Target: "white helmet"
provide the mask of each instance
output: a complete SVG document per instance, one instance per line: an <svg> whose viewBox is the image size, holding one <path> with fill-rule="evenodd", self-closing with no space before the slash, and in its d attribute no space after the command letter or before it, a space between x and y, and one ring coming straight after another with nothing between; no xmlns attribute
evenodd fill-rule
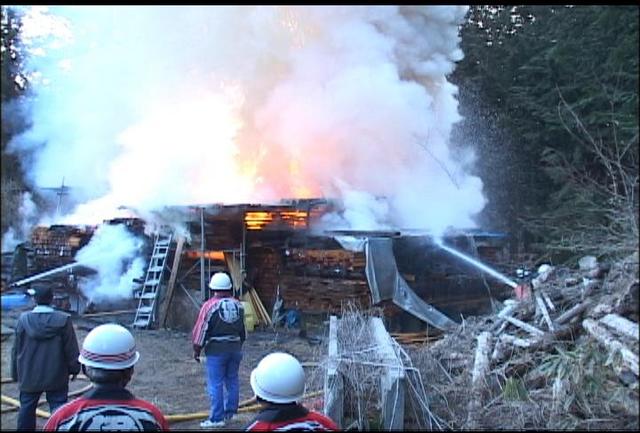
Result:
<svg viewBox="0 0 640 433"><path fill-rule="evenodd" d="M286 353L277 352L268 355L263 358L252 372L250 378L250 384L256 396L273 403L292 403L301 399L303 395L305 386L305 374L302 366L296 358Z"/></svg>
<svg viewBox="0 0 640 433"><path fill-rule="evenodd" d="M211 278L209 285L209 289L216 291L223 291L232 289L232 285L231 281L229 277L226 273L222 272L216 272Z"/></svg>
<svg viewBox="0 0 640 433"><path fill-rule="evenodd" d="M89 332L85 338L82 347L78 360L85 366L110 370L119 370L128 368L134 365L139 359L140 355L135 349L135 341L133 335L127 329L120 325L111 323L98 326Z"/></svg>

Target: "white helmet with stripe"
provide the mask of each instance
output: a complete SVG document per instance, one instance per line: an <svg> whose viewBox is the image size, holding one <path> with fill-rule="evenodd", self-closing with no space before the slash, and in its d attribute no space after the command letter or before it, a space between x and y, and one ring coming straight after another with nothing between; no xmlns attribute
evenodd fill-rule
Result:
<svg viewBox="0 0 640 433"><path fill-rule="evenodd" d="M250 384L255 394L259 397L269 402L282 404L287 403L292 403L300 400L303 396L305 385L305 374L301 363L293 356L287 353L279 352L275 352L264 357L250 375Z"/></svg>
<svg viewBox="0 0 640 433"><path fill-rule="evenodd" d="M110 370L120 370L128 368L134 365L140 358L139 352L135 350L135 341L133 335L125 327L112 323L98 326L89 332L84 340L78 360L84 365L89 367Z"/></svg>
<svg viewBox="0 0 640 433"><path fill-rule="evenodd" d="M230 277L226 273L222 272L217 272L211 277L209 285L209 289L216 291L226 291L232 289L232 283Z"/></svg>

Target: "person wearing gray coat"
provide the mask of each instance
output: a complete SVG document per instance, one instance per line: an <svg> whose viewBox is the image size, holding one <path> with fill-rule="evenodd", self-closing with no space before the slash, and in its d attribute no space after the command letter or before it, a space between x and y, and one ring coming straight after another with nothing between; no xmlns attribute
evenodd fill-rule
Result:
<svg viewBox="0 0 640 433"><path fill-rule="evenodd" d="M34 297L37 304L33 310L22 313L17 322L11 360L11 371L12 379L18 382L20 393L20 407L17 424L17 430L35 431L37 402L44 391L51 413L68 401L69 375L73 381L80 370L78 343L71 319L69 314L54 310L50 305L53 300L53 293L50 287L36 289Z"/></svg>

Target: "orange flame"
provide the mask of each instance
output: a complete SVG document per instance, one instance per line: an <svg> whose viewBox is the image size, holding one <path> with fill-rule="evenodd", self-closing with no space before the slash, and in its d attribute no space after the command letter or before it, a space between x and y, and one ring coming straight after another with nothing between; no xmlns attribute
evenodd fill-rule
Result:
<svg viewBox="0 0 640 433"><path fill-rule="evenodd" d="M184 252L184 256L191 259L199 258L202 256L207 259L223 261L225 260L224 253L223 251L214 251L216 250L206 251L202 252L193 250L189 250Z"/></svg>
<svg viewBox="0 0 640 433"><path fill-rule="evenodd" d="M296 210L288 211L283 211L270 212L266 211L250 211L245 213L245 223L248 230L261 230L266 226L273 223L280 223L291 227L295 229L307 227L307 222L308 212Z"/></svg>

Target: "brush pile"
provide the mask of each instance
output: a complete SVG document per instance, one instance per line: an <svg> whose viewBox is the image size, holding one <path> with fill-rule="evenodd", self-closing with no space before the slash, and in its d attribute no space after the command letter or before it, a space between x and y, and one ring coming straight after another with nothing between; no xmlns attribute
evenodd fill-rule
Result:
<svg viewBox="0 0 640 433"><path fill-rule="evenodd" d="M456 332L449 333L435 343L407 348L414 364L426 379L430 410L447 429L604 429L637 429L639 422L638 389L638 252L631 256L609 266L603 266L593 257L582 258L577 269L542 265L531 283L531 291L526 299L508 299L491 315L466 319Z"/></svg>

